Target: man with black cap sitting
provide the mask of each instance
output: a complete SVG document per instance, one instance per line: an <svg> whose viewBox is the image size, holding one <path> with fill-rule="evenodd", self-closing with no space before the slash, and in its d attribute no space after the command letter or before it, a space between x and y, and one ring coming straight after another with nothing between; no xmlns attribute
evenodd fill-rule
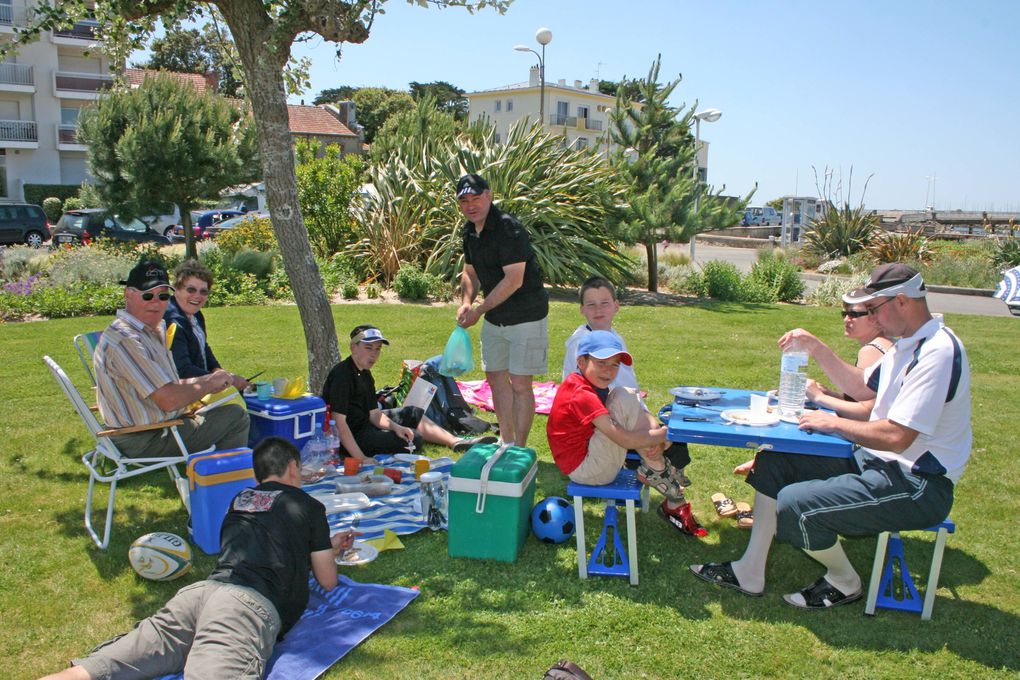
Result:
<svg viewBox="0 0 1020 680"><path fill-rule="evenodd" d="M466 174L458 182L455 190L460 211L468 219L463 228L464 270L461 277L462 303L457 312L457 323L466 328L472 326L484 315L481 338L483 368L490 387L502 441L525 447L534 416L535 406L532 377L547 371L548 333L548 295L543 284L543 274L531 245L529 233L518 220L492 203L492 194L487 180L476 174ZM473 304L480 291L485 299L478 305Z"/></svg>
<svg viewBox="0 0 1020 680"><path fill-rule="evenodd" d="M346 455L368 463L375 463L374 455L406 452L410 443L417 449L425 442L447 446L457 452L466 452L475 444L496 442L496 438L491 436L461 439L441 427L425 416L422 408L411 406L382 410L376 398L375 382L371 370L380 357L382 345L390 344L377 327L365 324L355 327L350 334L350 356L332 368L323 385L322 398L329 405L330 417L334 420L342 449Z"/></svg>
<svg viewBox="0 0 1020 680"><path fill-rule="evenodd" d="M163 315L173 291L164 266L154 261L142 261L132 269L124 284L125 309L117 312L116 318L103 333L94 356L99 413L109 428L134 428L131 433L114 435L112 439L122 453L129 457L162 457L178 454L180 449L167 428L150 428L146 426L178 418L204 396L222 391L232 384L232 375L220 368L200 377L181 379L167 344ZM176 428L189 452L214 446L220 450L247 446L249 423L247 412L237 404L225 404L184 420Z"/></svg>
<svg viewBox="0 0 1020 680"><path fill-rule="evenodd" d="M766 561L773 537L792 543L827 568L825 574L812 585L783 597L787 603L800 608L821 609L854 601L863 595L861 580L839 544L838 535L858 536L931 527L946 519L952 506L955 483L960 479L971 453L969 362L960 340L928 308L922 275L907 265L892 263L875 268L865 286L842 297L847 304L863 304L885 336L900 338L874 368L860 377L876 394L861 421L821 411L806 411L800 420L800 429L840 435L857 445L852 458L842 459L764 451L758 454L747 480L756 490L754 505L755 520L747 549L738 561L690 566L693 573L703 580L759 597L764 589Z"/></svg>

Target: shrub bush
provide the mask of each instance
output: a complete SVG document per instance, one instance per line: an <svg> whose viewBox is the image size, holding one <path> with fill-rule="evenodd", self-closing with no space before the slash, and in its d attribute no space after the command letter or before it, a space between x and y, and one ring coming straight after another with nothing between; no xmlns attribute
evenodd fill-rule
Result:
<svg viewBox="0 0 1020 680"><path fill-rule="evenodd" d="M407 264L401 266L393 280L393 287L400 297L412 300L423 300L427 299L434 278L425 273L415 265Z"/></svg>
<svg viewBox="0 0 1020 680"><path fill-rule="evenodd" d="M736 266L727 262L713 260L708 262L703 266L704 286L707 295L712 298L723 301L740 301L742 282L740 273Z"/></svg>
<svg viewBox="0 0 1020 680"><path fill-rule="evenodd" d="M0 292L0 320L13 321L28 319L36 315L52 318L62 318L115 313L123 304L123 287L115 284L99 284L87 282L78 282L65 287L49 285L34 286L28 294L5 291Z"/></svg>
<svg viewBox="0 0 1020 680"><path fill-rule="evenodd" d="M62 213L62 202L60 198L51 196L44 199L42 203L42 207L50 224L55 224L59 219Z"/></svg>
<svg viewBox="0 0 1020 680"><path fill-rule="evenodd" d="M50 258L46 265L46 274L54 286L67 287L80 283L109 284L116 285L118 281L124 279L130 270L139 260L133 251L122 252L115 249L102 248L98 246L85 246L56 251Z"/></svg>
<svg viewBox="0 0 1020 680"><path fill-rule="evenodd" d="M798 299L803 295L804 285L799 278L799 267L789 261L783 251L760 250L758 254L758 259L753 265L746 286L750 296L754 298L747 301L762 302L790 302ZM769 299L759 299L764 296Z"/></svg>
<svg viewBox="0 0 1020 680"><path fill-rule="evenodd" d="M851 255L858 251L868 247L876 235L878 228L878 216L865 212L863 204L852 210L847 203L841 209L831 205L818 216L803 235L804 249L826 258Z"/></svg>
<svg viewBox="0 0 1020 680"><path fill-rule="evenodd" d="M996 238L994 242L993 251L991 255L991 262L997 272L1017 266L1020 266L1020 240L1013 236L1001 238Z"/></svg>
<svg viewBox="0 0 1020 680"><path fill-rule="evenodd" d="M221 233L216 239L217 244L221 250L230 253L235 253L245 248L261 252L273 252L278 251L278 246L271 222L268 218L253 218L244 220L236 226Z"/></svg>
<svg viewBox="0 0 1020 680"><path fill-rule="evenodd" d="M812 291L805 298L807 303L818 306L831 307L842 305L842 296L849 291L859 288L867 281L869 274L865 272L858 272L847 278L839 276L828 276Z"/></svg>
<svg viewBox="0 0 1020 680"><path fill-rule="evenodd" d="M911 263L920 270L927 284L977 288L995 288L1001 278L1000 273L993 268L986 259L962 258L943 255L932 259L928 264Z"/></svg>
<svg viewBox="0 0 1020 680"><path fill-rule="evenodd" d="M376 283L372 283L367 285L365 289L366 297L370 299L375 299L381 297L381 289Z"/></svg>
<svg viewBox="0 0 1020 680"><path fill-rule="evenodd" d="M44 269L50 256L48 252L42 252L38 249L25 247L9 247L0 250L0 281L14 281L23 277L37 274Z"/></svg>
<svg viewBox="0 0 1020 680"><path fill-rule="evenodd" d="M258 279L266 279L272 273L274 266L274 255L270 252L261 252L247 248L243 248L236 252L230 259L230 267L241 272L251 274Z"/></svg>
<svg viewBox="0 0 1020 680"><path fill-rule="evenodd" d="M897 262L908 262L912 261L925 262L929 261L931 256L927 240L919 230L902 233L887 233L877 236L867 248L878 264Z"/></svg>
<svg viewBox="0 0 1020 680"><path fill-rule="evenodd" d="M25 183L24 190L25 202L34 204L41 205L47 197L55 197L62 201L77 196L80 190L79 185L45 184Z"/></svg>

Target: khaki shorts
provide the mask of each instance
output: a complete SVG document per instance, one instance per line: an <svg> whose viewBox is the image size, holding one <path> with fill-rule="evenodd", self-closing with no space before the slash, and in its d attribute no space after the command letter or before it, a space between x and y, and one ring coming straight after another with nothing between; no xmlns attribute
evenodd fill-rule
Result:
<svg viewBox="0 0 1020 680"><path fill-rule="evenodd" d="M537 321L505 326L498 326L483 320L481 336L482 360L482 369L487 372L508 371L512 374L532 376L547 373L548 337L548 317Z"/></svg>
<svg viewBox="0 0 1020 680"><path fill-rule="evenodd" d="M597 428L589 441L588 453L582 462L569 476L572 481L583 484L594 485L608 484L615 479L624 463L627 450L614 442ZM627 387L617 387L611 390L606 402L606 406L614 420L624 429L633 429L647 411L636 391Z"/></svg>

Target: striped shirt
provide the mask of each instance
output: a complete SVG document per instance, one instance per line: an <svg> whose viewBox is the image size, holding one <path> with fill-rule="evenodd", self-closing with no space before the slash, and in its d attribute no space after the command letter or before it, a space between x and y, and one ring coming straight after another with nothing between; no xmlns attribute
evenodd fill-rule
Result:
<svg viewBox="0 0 1020 680"><path fill-rule="evenodd" d="M152 330L124 310L119 310L116 318L104 332L94 356L94 362L98 390L97 395L99 410L105 424L114 428L155 423L174 418L180 411L164 412L148 396L165 385L180 380L166 341L165 324L161 319L157 330Z"/></svg>

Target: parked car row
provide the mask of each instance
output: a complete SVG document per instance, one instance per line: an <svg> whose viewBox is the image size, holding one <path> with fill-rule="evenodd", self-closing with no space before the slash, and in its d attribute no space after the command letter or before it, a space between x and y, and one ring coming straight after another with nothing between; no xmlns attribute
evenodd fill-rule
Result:
<svg viewBox="0 0 1020 680"><path fill-rule="evenodd" d="M33 247L38 247L51 238L50 226L45 214L41 207L33 204L24 203L0 204L0 243L7 244L23 244Z"/></svg>
<svg viewBox="0 0 1020 680"><path fill-rule="evenodd" d="M216 231L209 231L213 226L225 220L243 215L243 211L230 209L218 209L214 210L196 210L191 212L193 233L196 240L200 240L214 237ZM182 224L174 224L172 230L171 239L177 241L184 241L184 228Z"/></svg>
<svg viewBox="0 0 1020 680"><path fill-rule="evenodd" d="M111 238L122 241L149 242L165 245L170 244L170 239L150 227L138 219L124 219L101 208L72 210L64 213L51 232L54 245L75 245L89 242L98 237Z"/></svg>

